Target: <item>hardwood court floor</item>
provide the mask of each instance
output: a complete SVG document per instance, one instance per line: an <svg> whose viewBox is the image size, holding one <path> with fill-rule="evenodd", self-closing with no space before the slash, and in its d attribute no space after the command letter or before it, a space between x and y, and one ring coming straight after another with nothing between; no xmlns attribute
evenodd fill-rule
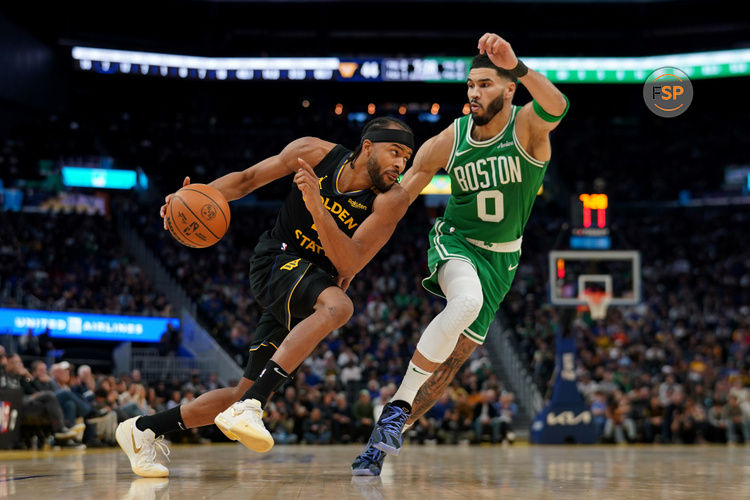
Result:
<svg viewBox="0 0 750 500"><path fill-rule="evenodd" d="M278 446L266 454L256 454L234 443L172 447L169 479L140 479L132 474L126 457L119 449L43 452L0 452L0 498L109 500L270 499L429 499L459 498L464 499L580 499L714 498L729 499L750 498L750 446L533 446L518 444L511 447L493 446L406 446L399 457L389 457L380 478L352 478L348 465L361 448L357 446Z"/></svg>

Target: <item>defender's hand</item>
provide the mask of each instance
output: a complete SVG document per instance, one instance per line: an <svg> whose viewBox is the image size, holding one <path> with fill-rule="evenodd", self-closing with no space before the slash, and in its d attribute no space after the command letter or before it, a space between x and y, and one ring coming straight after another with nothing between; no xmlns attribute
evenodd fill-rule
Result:
<svg viewBox="0 0 750 500"><path fill-rule="evenodd" d="M312 213L317 210L323 207L320 199L320 190L318 177L316 176L312 167L302 158L298 158L298 162L300 167L294 177L294 181L302 193L305 204L308 210Z"/></svg>
<svg viewBox="0 0 750 500"><path fill-rule="evenodd" d="M161 206L160 213L161 218L162 216L163 222L164 230L168 230L166 219L166 217L168 206L172 199L175 193L171 193L165 197L165 204ZM186 176L183 182L183 187L184 187L190 184L190 178Z"/></svg>
<svg viewBox="0 0 750 500"><path fill-rule="evenodd" d="M480 54L486 53L493 64L501 68L508 70L514 69L518 63L518 59L509 43L495 33L486 33L479 39L478 48Z"/></svg>

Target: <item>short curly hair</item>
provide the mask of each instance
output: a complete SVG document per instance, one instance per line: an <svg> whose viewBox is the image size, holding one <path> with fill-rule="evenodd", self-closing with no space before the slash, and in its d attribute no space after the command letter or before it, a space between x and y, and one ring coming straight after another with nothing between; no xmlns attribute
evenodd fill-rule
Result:
<svg viewBox="0 0 750 500"><path fill-rule="evenodd" d="M470 69L479 68L490 68L495 70L500 77L506 79L510 81L515 82L516 80L511 71L499 67L494 64L490 59L486 53L482 54L479 54L474 57L471 64Z"/></svg>

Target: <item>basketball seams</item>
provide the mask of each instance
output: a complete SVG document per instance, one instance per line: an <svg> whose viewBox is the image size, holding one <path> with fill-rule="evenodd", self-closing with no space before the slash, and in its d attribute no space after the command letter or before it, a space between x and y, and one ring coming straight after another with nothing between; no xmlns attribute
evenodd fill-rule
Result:
<svg viewBox="0 0 750 500"><path fill-rule="evenodd" d="M181 234L177 225L174 221L176 220L173 214L174 205L171 202L169 206L170 212L170 219L168 222L169 227L174 230L169 232L181 243L193 248L198 248L196 244L189 240L185 235ZM172 199L179 199L181 203L185 204L184 200L183 200L176 195Z"/></svg>
<svg viewBox="0 0 750 500"><path fill-rule="evenodd" d="M191 240L185 235L181 233L175 224L175 231L172 235L177 234L180 236L175 238L179 240L182 238L189 243L188 244L194 248L206 248L206 246L202 246L196 243ZM184 200L176 194L175 194L172 201L179 200L183 205L196 219L196 221L205 227L203 223L188 206ZM170 218L174 219L172 212L174 206L170 202ZM209 229L209 233L210 231L213 236L213 234Z"/></svg>
<svg viewBox="0 0 750 500"><path fill-rule="evenodd" d="M167 226L171 235L180 243L184 245L192 248L194 246L181 238L177 230L174 226L172 222L172 218L171 213L166 217ZM170 211L171 212L171 208Z"/></svg>
<svg viewBox="0 0 750 500"><path fill-rule="evenodd" d="M220 241L228 229L231 213L227 203L220 192L213 193L214 188L204 184L194 184L182 188L175 193L173 199L179 200L188 214L192 215L194 220L187 223L182 213L178 214L180 220L174 216L174 206L170 205L167 220L167 228L176 240L186 246L194 248L206 248ZM225 224L223 228L219 227L220 222L215 216L216 211L220 212ZM191 238L194 234L202 241L198 243L194 242ZM203 195L200 199L187 191ZM209 235L216 240L208 244ZM201 232L199 228L203 228L208 234ZM209 195L203 192L204 188L209 191ZM189 231L191 226L197 228L193 231ZM226 210L220 204L226 205ZM224 201L219 203L216 199ZM181 227L183 222L186 227Z"/></svg>
<svg viewBox="0 0 750 500"><path fill-rule="evenodd" d="M201 191L195 189L191 189L189 185L180 189L182 190L194 192L202 195L209 199L213 203L215 204L217 208L221 213L224 219L225 223L225 227L228 229L229 222L226 215L223 210L220 203L219 203L207 194Z"/></svg>
<svg viewBox="0 0 750 500"><path fill-rule="evenodd" d="M188 211L195 217L196 221L200 223L209 233L218 240L222 239L216 235L203 221L187 204L185 201L176 194L175 193L175 198L180 199L180 200Z"/></svg>
<svg viewBox="0 0 750 500"><path fill-rule="evenodd" d="M194 244L185 239L183 235L181 235L175 223L173 223L174 218L173 211L173 206L171 203L169 206L169 214L167 220L168 229L171 235L180 243L184 245L189 247L194 248Z"/></svg>

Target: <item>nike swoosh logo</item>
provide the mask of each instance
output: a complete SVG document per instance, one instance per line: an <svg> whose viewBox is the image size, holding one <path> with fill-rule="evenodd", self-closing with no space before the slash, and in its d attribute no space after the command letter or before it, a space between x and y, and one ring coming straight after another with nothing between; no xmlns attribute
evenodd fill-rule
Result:
<svg viewBox="0 0 750 500"><path fill-rule="evenodd" d="M273 367L273 370L279 375L285 378L287 378L286 374L285 376L281 371L280 372L278 367Z"/></svg>
<svg viewBox="0 0 750 500"><path fill-rule="evenodd" d="M508 267L508 271L511 271L515 269L520 265L518 264L514 265Z"/></svg>
<svg viewBox="0 0 750 500"><path fill-rule="evenodd" d="M131 435L132 443L134 450L136 454L140 452L141 450L141 448L137 447L132 428L131 429Z"/></svg>
<svg viewBox="0 0 750 500"><path fill-rule="evenodd" d="M460 156L472 150L470 149L465 150L460 152L457 151L455 154L456 157Z"/></svg>
<svg viewBox="0 0 750 500"><path fill-rule="evenodd" d="M417 373L423 375L427 375L427 373L421 371L416 369L416 368L413 367L412 369Z"/></svg>

